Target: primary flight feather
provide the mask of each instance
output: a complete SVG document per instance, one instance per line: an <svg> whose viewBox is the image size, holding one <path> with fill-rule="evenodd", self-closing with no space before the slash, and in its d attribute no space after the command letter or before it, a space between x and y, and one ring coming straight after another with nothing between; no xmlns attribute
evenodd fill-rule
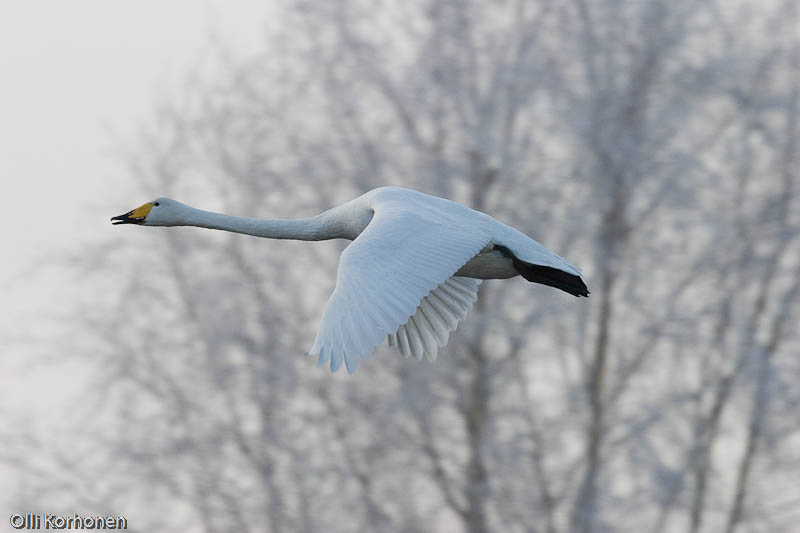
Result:
<svg viewBox="0 0 800 533"><path fill-rule="evenodd" d="M319 367L329 364L333 373L344 364L350 373L386 338L406 357L436 359L438 349L446 344L449 335L466 316L477 297L478 287L482 279L505 279L520 275L530 281L555 287L575 296L589 296L578 269L531 238L483 213L448 200L404 188L381 187L314 217L290 220L273 220L238 217L199 210L168 198L158 198L112 220L114 224L135 224L149 226L193 226L223 230L267 238L307 240L348 239L353 241L341 255L335 288L325 308L317 336L309 353L319 357Z"/></svg>

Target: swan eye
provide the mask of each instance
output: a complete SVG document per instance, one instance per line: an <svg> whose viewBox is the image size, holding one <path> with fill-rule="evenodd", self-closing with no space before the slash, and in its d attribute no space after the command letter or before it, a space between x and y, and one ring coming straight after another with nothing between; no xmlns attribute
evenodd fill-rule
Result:
<svg viewBox="0 0 800 533"><path fill-rule="evenodd" d="M154 205L155 206L159 206L160 204L159 202L155 202Z"/></svg>

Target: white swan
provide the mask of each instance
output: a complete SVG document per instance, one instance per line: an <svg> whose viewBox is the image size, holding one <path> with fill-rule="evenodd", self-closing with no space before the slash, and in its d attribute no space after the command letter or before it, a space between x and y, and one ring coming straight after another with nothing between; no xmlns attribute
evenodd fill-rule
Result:
<svg viewBox="0 0 800 533"><path fill-rule="evenodd" d="M317 335L309 354L319 356L318 367L330 363L331 372L337 371L344 361L348 372L354 372L360 360L368 358L385 336L406 357L436 359L438 347L445 346L449 335L465 317L477 297L477 291L482 279L505 279L520 275L530 281L555 287L576 296L589 296L578 269L531 238L485 214L448 200L397 187L381 187L314 217L294 220L272 220L238 217L199 210L168 198L159 198L111 220L116 224L135 224L147 226L193 226L223 230L266 238L308 240L349 239L354 241L341 255L335 288L326 306Z"/></svg>

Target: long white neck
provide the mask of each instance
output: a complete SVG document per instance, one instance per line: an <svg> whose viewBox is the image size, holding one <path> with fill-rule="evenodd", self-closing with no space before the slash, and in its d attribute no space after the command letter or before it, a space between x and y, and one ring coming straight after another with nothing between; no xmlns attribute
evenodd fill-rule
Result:
<svg viewBox="0 0 800 533"><path fill-rule="evenodd" d="M329 210L315 217L296 219L264 219L240 217L189 208L181 217L180 223L175 225L193 226L227 231L259 237L278 239L289 239L309 241L315 241L339 238L352 238L344 232Z"/></svg>

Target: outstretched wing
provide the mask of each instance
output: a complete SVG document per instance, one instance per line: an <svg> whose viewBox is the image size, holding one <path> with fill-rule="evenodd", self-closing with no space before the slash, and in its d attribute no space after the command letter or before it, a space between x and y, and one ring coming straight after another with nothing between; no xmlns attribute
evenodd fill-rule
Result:
<svg viewBox="0 0 800 533"><path fill-rule="evenodd" d="M477 298L477 293L481 280L467 277L452 276L422 299L415 313L405 324L400 326L395 334L389 334L388 341L390 346L396 345L405 359L412 355L419 361L425 356L431 361L436 361L438 348L446 345L450 334L466 316Z"/></svg>
<svg viewBox="0 0 800 533"><path fill-rule="evenodd" d="M478 224L466 224L461 221L426 217L424 213L388 208L376 211L368 226L342 254L338 269L337 284L326 306L318 333L309 354L319 356L319 367L330 363L331 371L336 372L344 362L349 372L353 372L361 360L369 357L377 346L389 335L397 333L403 325L408 339L411 328L409 319L416 314L425 297L451 279L454 273L480 251L491 239L489 232Z"/></svg>

